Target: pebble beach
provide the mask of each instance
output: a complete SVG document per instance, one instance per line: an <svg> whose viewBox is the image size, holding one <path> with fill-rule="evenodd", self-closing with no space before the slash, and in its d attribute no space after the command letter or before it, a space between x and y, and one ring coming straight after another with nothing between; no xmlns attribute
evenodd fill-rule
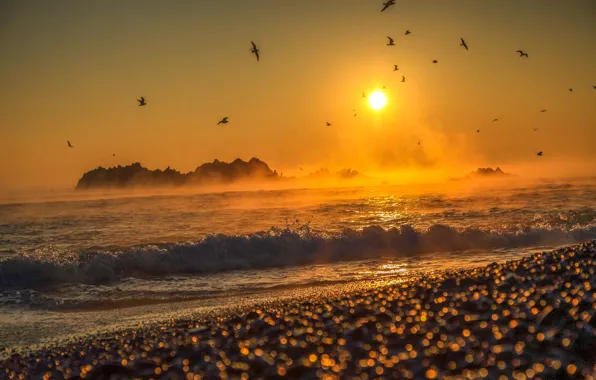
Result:
<svg viewBox="0 0 596 380"><path fill-rule="evenodd" d="M344 291L274 301L246 309L231 309L203 319L170 320L151 327L118 331L108 335L88 336L60 345L29 352L14 353L0 364L2 378L172 379L231 378L277 379L404 378L480 378L503 379L594 378L596 358L595 277L596 248L595 241L529 256L519 260L467 270L430 273L426 276L387 285L347 286Z"/></svg>

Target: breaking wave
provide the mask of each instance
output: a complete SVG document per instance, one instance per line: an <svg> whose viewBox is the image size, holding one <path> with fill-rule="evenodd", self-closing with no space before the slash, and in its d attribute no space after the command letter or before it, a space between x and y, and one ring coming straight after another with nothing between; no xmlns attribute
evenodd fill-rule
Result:
<svg viewBox="0 0 596 380"><path fill-rule="evenodd" d="M576 243L596 238L596 225L591 225L566 229L518 227L505 230L458 229L438 223L425 230L417 230L408 225L386 230L378 226L371 226L359 231L349 229L333 234L314 232L306 225L296 229L275 229L250 235L212 235L195 242L167 243L121 248L99 249L95 248L77 251L68 251L51 248L41 249L12 256L0 261L0 286L5 289L39 288L50 284L90 284L94 285L114 283L124 278L151 278L174 275L204 274L243 269L259 269L365 259L410 257L425 253L517 248L533 246L551 246Z"/></svg>

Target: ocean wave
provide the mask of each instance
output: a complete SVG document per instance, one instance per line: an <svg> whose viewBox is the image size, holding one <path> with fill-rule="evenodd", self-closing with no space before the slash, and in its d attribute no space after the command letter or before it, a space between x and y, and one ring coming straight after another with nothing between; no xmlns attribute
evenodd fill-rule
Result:
<svg viewBox="0 0 596 380"><path fill-rule="evenodd" d="M365 259L409 257L425 253L517 248L535 246L551 246L576 243L596 238L596 225L577 226L573 228L519 227L502 230L485 230L476 228L460 229L440 224L436 224L425 230L417 230L407 224L387 230L377 226L371 226L358 231L347 229L340 233L331 234L312 231L307 224L297 229L286 228L282 229L276 228L250 235L212 235L195 242L175 243L164 243L115 249L91 249L74 251L46 248L11 256L0 261L0 283L3 289L35 289L54 284L90 284L94 285L114 283L124 278L149 278L176 275L204 274L243 269L259 269Z"/></svg>

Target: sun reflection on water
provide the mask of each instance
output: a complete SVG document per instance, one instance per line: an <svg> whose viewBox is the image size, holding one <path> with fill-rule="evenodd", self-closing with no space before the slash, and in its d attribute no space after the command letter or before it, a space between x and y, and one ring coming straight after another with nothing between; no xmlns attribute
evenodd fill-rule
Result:
<svg viewBox="0 0 596 380"><path fill-rule="evenodd" d="M369 277L367 278L383 276L398 275L407 279L408 275L407 263L386 263L378 266L372 266L359 272L363 277Z"/></svg>

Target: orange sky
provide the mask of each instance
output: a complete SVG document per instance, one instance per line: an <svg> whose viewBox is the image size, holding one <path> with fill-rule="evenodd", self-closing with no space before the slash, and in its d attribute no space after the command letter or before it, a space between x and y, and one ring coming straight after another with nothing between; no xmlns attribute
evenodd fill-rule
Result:
<svg viewBox="0 0 596 380"><path fill-rule="evenodd" d="M296 176L300 165L309 171L324 166L336 169L350 167L369 172L469 171L483 165L531 167L554 165L571 160L591 165L596 157L596 61L596 4L595 0L545 1L494 0L398 0L396 5L381 14L382 1L340 0L281 1L277 0L177 1L32 1L2 0L0 10L0 190L37 186L73 187L82 173L99 165L110 166L138 161L151 169L169 166L188 172L204 161L259 157L279 171ZM370 92L386 84L389 105L375 112L361 98L361 92ZM261 61L257 63L249 52L251 39L261 47ZM149 105L139 108L135 99L144 95ZM471 51L459 47L459 37L466 38ZM517 48L530 53L530 59L518 58ZM224 115L230 117L230 124L215 126ZM385 46L387 34L395 39L395 47ZM538 150L545 151L545 158L535 157ZM67 139L77 148L68 150ZM401 71L391 71L396 63ZM408 82L400 83L402 73Z"/></svg>

